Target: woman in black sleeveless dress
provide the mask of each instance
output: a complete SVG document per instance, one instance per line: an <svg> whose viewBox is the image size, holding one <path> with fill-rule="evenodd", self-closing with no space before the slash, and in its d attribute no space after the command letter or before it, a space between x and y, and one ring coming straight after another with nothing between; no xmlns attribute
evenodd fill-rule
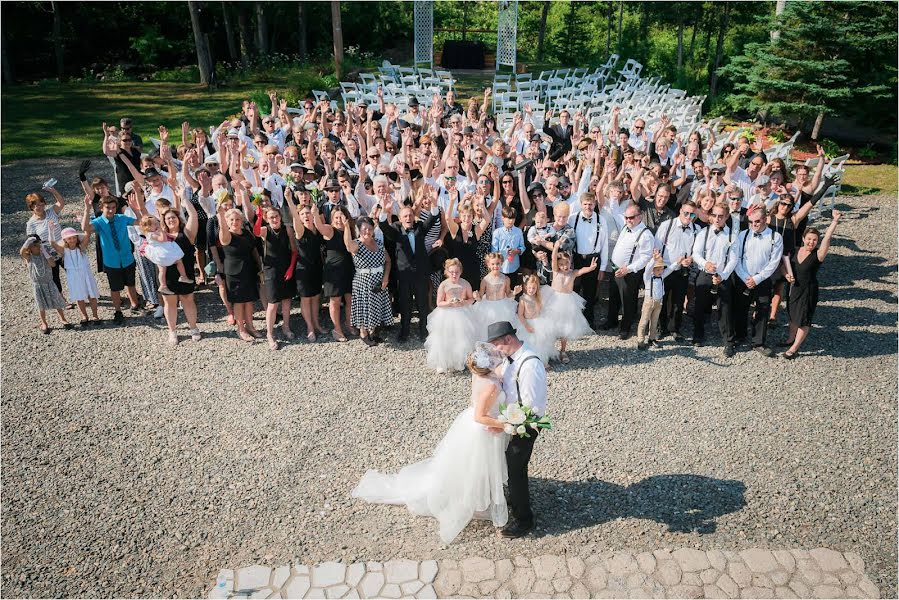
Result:
<svg viewBox="0 0 899 600"><path fill-rule="evenodd" d="M298 257L296 267L297 290L301 299L301 312L307 328L307 339L311 342L316 341L316 333L326 333L319 321L319 313L321 302L323 266L322 251L323 238L315 226L311 206L304 206L298 209L294 206L292 195L284 195L292 218L297 247Z"/></svg>
<svg viewBox="0 0 899 600"><path fill-rule="evenodd" d="M223 262L227 299L232 304L239 337L246 342L251 342L262 336L253 326L253 303L259 299L258 276L261 270L261 264L256 247L256 237L244 228L244 215L239 209L226 210L220 205L218 209L219 229L219 239L224 256Z"/></svg>
<svg viewBox="0 0 899 600"><path fill-rule="evenodd" d="M797 235L798 224L805 218L814 204L809 203L803 204L798 211L793 212L793 200L787 194L779 199L777 204L769 215L768 222L769 226L783 237L783 258L788 262L798 246L799 237ZM772 295L769 322L769 327L775 326L777 313L784 293L785 284L787 281L784 269L778 269L772 276Z"/></svg>
<svg viewBox="0 0 899 600"><path fill-rule="evenodd" d="M164 314L168 328L168 342L173 345L178 343L176 331L179 302L189 325L192 340L199 341L201 337L197 324L197 307L194 299L195 283L180 283L177 269L166 269L166 282L172 294L160 294L164 307ZM174 240L185 254L182 259L186 273L193 274L195 243L199 227L197 212L190 202L184 204L189 217L187 223L183 222L177 210L168 210L162 215L161 228L167 233L176 236ZM175 193L183 193L182 188L176 188Z"/></svg>
<svg viewBox="0 0 899 600"><path fill-rule="evenodd" d="M814 228L806 229L802 245L793 255L791 262L793 273L788 279L792 285L788 301L788 308L790 316L790 334L785 344L790 346L783 358L792 359L796 357L799 349L807 337L818 300L818 286L817 273L827 254L833 234L841 217L841 213L834 209L832 222L821 239L819 231Z"/></svg>
<svg viewBox="0 0 899 600"><path fill-rule="evenodd" d="M462 277L471 285L473 290L480 289L481 276L480 267L480 259L478 253L480 239L484 236L485 230L488 225L488 221L485 217L478 223L474 223L475 213L474 209L469 202L464 202L458 209L460 221L457 225L454 219L447 219L449 250L451 256L459 259L462 264ZM448 213L452 213L455 205L451 201Z"/></svg>
<svg viewBox="0 0 899 600"><path fill-rule="evenodd" d="M343 331L341 310L343 306L346 323L351 334L358 335L358 330L351 325L352 313L352 285L354 268L352 256L346 248L343 234L346 227L352 232L353 225L347 210L341 206L333 208L330 215L330 224L325 224L317 208L313 205L314 224L324 238L325 256L323 275L323 293L329 300L329 314L334 328L331 334L335 341L346 342L347 338Z"/></svg>
<svg viewBox="0 0 899 600"><path fill-rule="evenodd" d="M261 227L259 236L263 242L263 284L265 288L267 301L266 314L267 339L270 349L275 350L279 347L274 337L274 328L279 305L281 309L283 336L289 340L295 339L289 323L290 317L291 300L296 292L296 286L294 275L296 260L295 240L292 227L282 223L281 214L277 208L270 207L265 210L266 225Z"/></svg>

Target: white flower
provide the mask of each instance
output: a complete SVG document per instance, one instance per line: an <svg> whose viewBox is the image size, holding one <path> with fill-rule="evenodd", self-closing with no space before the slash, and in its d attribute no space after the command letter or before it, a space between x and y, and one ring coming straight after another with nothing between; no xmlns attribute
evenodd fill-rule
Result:
<svg viewBox="0 0 899 600"><path fill-rule="evenodd" d="M525 434L526 430L525 426L523 425L518 425L517 429L516 427L516 433L520 435L521 435Z"/></svg>
<svg viewBox="0 0 899 600"><path fill-rule="evenodd" d="M510 435L516 432L514 428L511 424L505 423L504 428L505 433L510 434Z"/></svg>
<svg viewBox="0 0 899 600"><path fill-rule="evenodd" d="M537 430L538 428L537 424L536 422L532 422L528 425L532 428L530 429Z"/></svg>
<svg viewBox="0 0 899 600"><path fill-rule="evenodd" d="M506 408L505 415L508 422L514 425L520 425L526 421L526 415L525 413L518 404L512 404Z"/></svg>

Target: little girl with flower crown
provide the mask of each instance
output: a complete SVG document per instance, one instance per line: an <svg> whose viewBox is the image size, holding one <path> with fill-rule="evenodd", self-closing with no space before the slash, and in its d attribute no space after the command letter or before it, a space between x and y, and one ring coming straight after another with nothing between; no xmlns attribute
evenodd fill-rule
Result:
<svg viewBox="0 0 899 600"><path fill-rule="evenodd" d="M546 365L551 358L555 358L559 355L555 350L555 341L552 324L547 318L544 308L544 302L541 296L540 278L536 275L532 274L524 277L523 284L524 290L519 300L517 314L520 324L517 331L519 339L526 342Z"/></svg>
<svg viewBox="0 0 899 600"><path fill-rule="evenodd" d="M192 279L188 277L182 260L184 253L170 234L160 230L159 222L153 215L144 215L140 221L140 229L147 239L147 243L143 250L144 256L157 265L160 284L159 291L164 294L172 294L165 281L167 267L175 265L179 273L179 283L192 283Z"/></svg>
<svg viewBox="0 0 899 600"><path fill-rule="evenodd" d="M471 306L474 300L470 284L462 278L462 266L459 258L451 258L444 262L444 273L447 278L439 285L437 292L436 309L429 314L427 322L428 336L425 342L428 366L435 369L440 373L462 370L471 349L475 344L478 332L475 315Z"/></svg>
<svg viewBox="0 0 899 600"><path fill-rule="evenodd" d="M553 282L551 288L544 286L545 312L553 327L553 337L561 340L559 358L564 365L571 361L566 351L568 340L580 338L593 332L583 314L585 302L581 296L573 292L574 281L577 277L593 271L597 268L597 259L594 257L590 265L574 271L571 270L572 261L569 255L558 250L562 240L558 240L554 245L552 254Z"/></svg>
<svg viewBox="0 0 899 600"><path fill-rule="evenodd" d="M474 307L478 322L478 339L482 341L486 340L487 329L492 322L507 321L517 326L517 307L513 297L521 292L520 284L512 290L509 277L501 273L503 257L500 253L494 252L487 255L486 260L488 268L488 272L481 282L479 294L475 298L477 302Z"/></svg>

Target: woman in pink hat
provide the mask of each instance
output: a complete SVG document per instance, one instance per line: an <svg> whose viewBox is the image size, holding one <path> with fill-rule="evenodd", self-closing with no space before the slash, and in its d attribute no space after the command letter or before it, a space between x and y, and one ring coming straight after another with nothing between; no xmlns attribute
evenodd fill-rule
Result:
<svg viewBox="0 0 899 600"><path fill-rule="evenodd" d="M90 239L90 234L79 234L74 228L68 227L61 231L61 243L51 238L51 243L58 254L62 256L65 269L70 302L76 303L82 316L81 326L86 327L90 324L85 303L89 301L93 319L97 323L101 322L98 316L98 287L90 266L86 252ZM85 198L92 201L92 195Z"/></svg>

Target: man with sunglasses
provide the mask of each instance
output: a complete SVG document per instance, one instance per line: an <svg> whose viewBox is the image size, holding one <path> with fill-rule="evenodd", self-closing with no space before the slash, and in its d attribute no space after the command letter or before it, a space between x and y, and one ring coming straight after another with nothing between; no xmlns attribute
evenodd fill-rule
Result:
<svg viewBox="0 0 899 600"><path fill-rule="evenodd" d="M734 346L739 340L739 336L745 336L749 307L754 302L752 321L752 348L769 358L774 356L774 352L765 346L772 291L771 276L780 265L783 252L783 237L767 226L766 210L764 206L754 205L747 210L749 225L749 229L740 233L730 251L736 254L734 301L734 333L727 343Z"/></svg>
<svg viewBox="0 0 899 600"><path fill-rule="evenodd" d="M637 314L638 293L643 284L642 272L652 256L655 240L651 232L642 221L642 214L637 206L629 205L624 213L625 226L621 230L611 256L611 261L615 270L614 275L620 297L622 309L622 316L619 326L619 339L626 340L631 336L631 327Z"/></svg>
<svg viewBox="0 0 899 600"><path fill-rule="evenodd" d="M678 218L669 219L662 223L656 232L656 249L660 250L666 265L672 265L675 269L667 279L659 325L662 334L660 338L670 333L675 342L681 343L685 340L680 332L682 322L683 308L689 282L690 268L693 262L692 251L695 238L699 229L695 224L697 205L689 200L680 206Z"/></svg>
<svg viewBox="0 0 899 600"><path fill-rule="evenodd" d="M143 148L143 144L141 136L134 132L133 131L133 122L131 118L125 117L120 119L120 127L121 135L123 136L127 135L131 137L133 146L138 152L142 152Z"/></svg>
<svg viewBox="0 0 899 600"><path fill-rule="evenodd" d="M117 194L122 195L125 185L134 179L132 172L124 162L130 162L134 170L140 170L141 162L141 152L135 147L132 134L123 132L119 135L118 142L114 147L111 142L112 131L104 122L102 126L104 135L103 151L113 165L114 170Z"/></svg>
<svg viewBox="0 0 899 600"><path fill-rule="evenodd" d="M732 240L731 231L727 225L728 211L724 204L719 203L712 208L710 225L697 235L694 241L692 257L699 270L695 286L695 300L693 346L702 346L705 340L705 324L713 306L717 300L719 331L725 343L724 355L731 358L734 354L733 335L732 313L733 299L733 285L731 276L736 265L736 254L731 252Z"/></svg>

